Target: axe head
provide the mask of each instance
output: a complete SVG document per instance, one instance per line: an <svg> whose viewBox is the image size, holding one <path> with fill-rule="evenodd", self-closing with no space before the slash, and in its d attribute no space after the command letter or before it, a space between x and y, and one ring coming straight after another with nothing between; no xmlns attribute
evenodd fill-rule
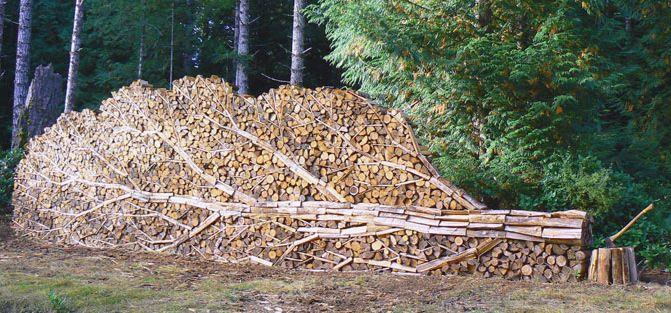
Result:
<svg viewBox="0 0 671 313"><path fill-rule="evenodd" d="M608 237L605 240L605 244L607 248L614 248L616 247L614 243L611 239L612 238Z"/></svg>

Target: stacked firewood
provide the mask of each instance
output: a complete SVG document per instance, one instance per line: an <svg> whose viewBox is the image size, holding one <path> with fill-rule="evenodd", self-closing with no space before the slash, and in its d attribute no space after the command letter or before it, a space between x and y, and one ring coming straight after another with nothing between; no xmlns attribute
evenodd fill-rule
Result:
<svg viewBox="0 0 671 313"><path fill-rule="evenodd" d="M249 261L269 265L315 270L355 270L372 269L412 273L477 273L484 276L561 281L573 280L583 272L586 256L582 248L590 238L588 220L584 212L572 211L549 213L508 210L490 210L442 178L423 155L409 125L399 112L378 107L354 92L324 88L314 90L285 86L255 98L236 95L230 86L217 77L176 80L172 90L155 89L140 81L120 90L102 104L99 114L91 111L63 115L55 125L31 141L16 174L14 199L16 227L20 232L57 242L95 247L117 247L194 255L230 262Z"/></svg>

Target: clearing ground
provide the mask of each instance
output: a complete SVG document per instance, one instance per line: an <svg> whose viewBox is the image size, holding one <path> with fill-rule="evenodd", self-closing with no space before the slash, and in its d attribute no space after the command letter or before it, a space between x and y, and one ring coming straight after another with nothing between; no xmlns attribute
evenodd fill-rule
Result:
<svg viewBox="0 0 671 313"><path fill-rule="evenodd" d="M263 312L312 312L329 311L352 312L433 312L456 311L493 312L671 312L671 287L658 284L643 284L625 287L605 287L585 283L573 284L547 284L535 282L519 282L458 276L430 277L401 276L389 274L357 273L308 273L249 265L233 265L173 256L120 251L50 246L12 235L6 222L0 222L0 312L199 312L240 311Z"/></svg>

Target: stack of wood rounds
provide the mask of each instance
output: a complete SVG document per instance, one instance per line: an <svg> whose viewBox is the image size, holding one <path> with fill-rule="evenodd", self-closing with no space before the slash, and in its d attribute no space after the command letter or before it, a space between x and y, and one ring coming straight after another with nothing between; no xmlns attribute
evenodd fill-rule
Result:
<svg viewBox="0 0 671 313"><path fill-rule="evenodd" d="M15 227L22 233L56 242L100 248L114 247L191 255L229 262L253 262L290 268L326 271L376 270L409 273L472 273L476 275L548 281L568 281L580 278L589 256L583 250L590 239L588 218L581 210L549 213L512 210L490 210L441 177L422 153L410 126L399 112L378 107L354 92L327 88L307 89L285 85L255 98L236 95L230 86L217 77L188 77L174 82L172 90L156 89L140 81L118 91L104 101L98 113L87 110L61 116L55 125L29 143L25 159L18 166L14 184Z"/></svg>

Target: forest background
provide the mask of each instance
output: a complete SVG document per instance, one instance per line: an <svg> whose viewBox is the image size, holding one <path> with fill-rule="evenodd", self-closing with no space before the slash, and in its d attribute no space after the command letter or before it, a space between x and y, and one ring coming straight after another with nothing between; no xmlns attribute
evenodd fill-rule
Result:
<svg viewBox="0 0 671 313"><path fill-rule="evenodd" d="M587 210L594 218L595 245L600 245L649 203L655 203L656 208L620 240L619 245L633 245L647 267L671 268L671 16L671 1L645 0L528 1L524 0L310 0L302 12L309 22L304 28L303 83L306 87L327 86L350 88L361 91L381 105L400 108L408 115L443 175L493 208L551 211L570 209ZM293 2L288 0L249 0L249 54L238 54L236 38L240 5L234 0L85 0L77 87L75 91L75 110L94 109L113 91L139 78L159 87L169 87L169 80L187 75L217 75L235 84L237 64L245 64L250 94L256 95L288 82L291 74ZM5 2L0 63L0 212L10 213L13 168L21 156L21 150L11 150L12 112L20 0L0 0ZM33 0L29 76L39 64L52 64L55 72L67 76L75 1Z"/></svg>

